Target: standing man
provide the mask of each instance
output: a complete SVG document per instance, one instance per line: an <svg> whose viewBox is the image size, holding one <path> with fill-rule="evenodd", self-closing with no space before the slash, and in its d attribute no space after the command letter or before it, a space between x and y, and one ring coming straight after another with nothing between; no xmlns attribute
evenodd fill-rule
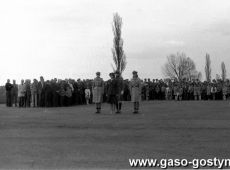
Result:
<svg viewBox="0 0 230 170"><path fill-rule="evenodd" d="M10 82L10 79L8 79L6 85L5 83L6 97L6 106L8 107L12 107L12 98L11 94L13 86Z"/></svg>
<svg viewBox="0 0 230 170"><path fill-rule="evenodd" d="M44 79L41 75L40 80L40 82L38 84L38 106L43 107L45 106L45 84Z"/></svg>
<svg viewBox="0 0 230 170"><path fill-rule="evenodd" d="M30 107L31 105L31 80L27 79L25 82L25 88L26 86L25 93L25 107Z"/></svg>
<svg viewBox="0 0 230 170"><path fill-rule="evenodd" d="M117 101L118 85L118 81L116 80L115 75L114 73L110 73L109 76L110 76L110 80L108 80L106 87L107 101L110 105L111 109L111 114L114 114L116 106L118 102Z"/></svg>
<svg viewBox="0 0 230 170"><path fill-rule="evenodd" d="M97 109L96 113L100 113L101 109L102 98L104 90L104 82L102 78L100 78L100 72L96 72L96 77L93 81L92 87L93 97L93 101L96 105L96 111Z"/></svg>
<svg viewBox="0 0 230 170"><path fill-rule="evenodd" d="M24 105L25 98L24 100L25 96L25 92L24 88L25 90L24 85L24 81L22 78L21 83L22 84L18 85L18 91L19 103L19 107L23 107Z"/></svg>
<svg viewBox="0 0 230 170"><path fill-rule="evenodd" d="M16 80L13 80L13 84L12 93L13 104L14 102L15 107L17 107L18 91L18 85L16 84Z"/></svg>
<svg viewBox="0 0 230 170"><path fill-rule="evenodd" d="M38 105L38 100L37 102L38 96L38 83L37 79L33 79L33 83L31 85L31 106L33 107L37 107Z"/></svg>
<svg viewBox="0 0 230 170"><path fill-rule="evenodd" d="M133 71L133 77L130 82L130 88L131 96L131 100L134 104L134 112L132 113L137 114L139 110L139 104L141 100L141 81L136 71Z"/></svg>
<svg viewBox="0 0 230 170"><path fill-rule="evenodd" d="M118 71L116 71L115 74L115 80L117 83L117 96L116 94L117 99L116 102L117 100L116 105L116 112L117 114L121 113L122 101L123 101L124 87L124 82L122 77L121 76L120 72Z"/></svg>

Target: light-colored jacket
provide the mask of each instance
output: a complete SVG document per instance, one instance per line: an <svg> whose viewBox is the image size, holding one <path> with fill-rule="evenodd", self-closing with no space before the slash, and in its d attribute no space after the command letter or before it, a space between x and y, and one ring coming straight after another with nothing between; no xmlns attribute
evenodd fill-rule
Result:
<svg viewBox="0 0 230 170"><path fill-rule="evenodd" d="M138 78L132 78L129 85L130 90L131 94L131 101L134 102L140 102L141 100L141 96L142 84L140 78L136 77Z"/></svg>
<svg viewBox="0 0 230 170"><path fill-rule="evenodd" d="M22 84L18 85L18 97L24 97L25 95L25 85L23 84L24 85L20 85Z"/></svg>
<svg viewBox="0 0 230 170"><path fill-rule="evenodd" d="M102 97L104 90L104 82L102 78L95 78L93 82L92 88L93 98L93 102L96 103L101 103L103 101L103 97Z"/></svg>

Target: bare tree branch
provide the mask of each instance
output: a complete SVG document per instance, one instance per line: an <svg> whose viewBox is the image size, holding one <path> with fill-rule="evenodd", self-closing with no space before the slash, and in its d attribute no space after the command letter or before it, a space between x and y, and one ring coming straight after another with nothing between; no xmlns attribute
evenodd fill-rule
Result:
<svg viewBox="0 0 230 170"><path fill-rule="evenodd" d="M175 55L176 54L172 54L167 57L167 61L165 65L164 65L162 69L163 73L165 76L173 79L177 79L179 81L183 80L185 77L185 79L189 79L191 80L195 75L195 73L197 78L198 76L198 72L195 72L196 70L195 64L192 59L188 57L183 53L178 53Z"/></svg>

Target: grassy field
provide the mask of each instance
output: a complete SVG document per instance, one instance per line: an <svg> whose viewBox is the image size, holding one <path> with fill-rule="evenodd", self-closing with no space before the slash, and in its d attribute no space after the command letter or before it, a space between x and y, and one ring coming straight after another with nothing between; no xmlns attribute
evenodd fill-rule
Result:
<svg viewBox="0 0 230 170"><path fill-rule="evenodd" d="M219 101L185 101L181 102L169 101L153 101L149 102L143 102L141 106L141 114L135 115L132 114L132 106L130 102L125 103L122 115L109 115L109 105L103 104L102 114L98 115L94 114L94 105L59 108L29 108L25 109L13 108L7 108L1 104L0 109L0 168L7 169L17 168L24 169L53 169L82 168L86 169L91 168L130 168L128 158L184 158L188 159L197 158L230 158L230 106L229 102Z"/></svg>

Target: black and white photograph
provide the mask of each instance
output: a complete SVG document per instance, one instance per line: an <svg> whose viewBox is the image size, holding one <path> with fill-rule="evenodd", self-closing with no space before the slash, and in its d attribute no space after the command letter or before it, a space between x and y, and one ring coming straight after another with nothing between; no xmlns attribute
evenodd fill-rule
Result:
<svg viewBox="0 0 230 170"><path fill-rule="evenodd" d="M230 169L230 0L5 0L1 0L0 6L0 169L13 170L30 170L39 169L43 170L75 169L79 170L136 169Z"/></svg>

